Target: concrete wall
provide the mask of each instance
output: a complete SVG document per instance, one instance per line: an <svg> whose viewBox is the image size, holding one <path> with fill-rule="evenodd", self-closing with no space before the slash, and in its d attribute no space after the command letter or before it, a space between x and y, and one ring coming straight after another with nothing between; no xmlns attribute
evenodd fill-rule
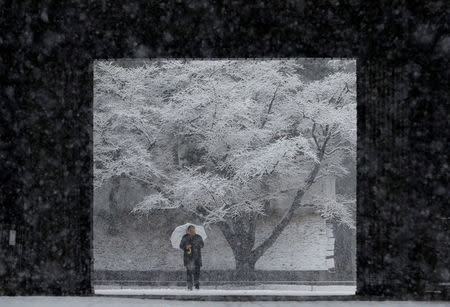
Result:
<svg viewBox="0 0 450 307"><path fill-rule="evenodd" d="M302 199L302 205L307 207L315 202L315 198L330 198L334 199L336 196L336 192L335 188L336 180L334 176L327 176L316 180L316 181L305 194ZM273 209L280 214L286 210L290 207L295 197L296 191L293 191L281 197L277 200L272 201L271 204ZM296 214L304 214L305 208L301 208L296 211Z"/></svg>

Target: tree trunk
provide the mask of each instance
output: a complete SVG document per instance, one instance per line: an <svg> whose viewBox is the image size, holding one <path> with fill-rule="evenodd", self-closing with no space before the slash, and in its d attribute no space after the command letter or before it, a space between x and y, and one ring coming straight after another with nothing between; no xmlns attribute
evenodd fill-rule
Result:
<svg viewBox="0 0 450 307"><path fill-rule="evenodd" d="M120 178L118 177L113 177L112 180L112 186L109 195L109 206L108 223L108 227L107 231L111 236L115 236L119 234L119 230L117 227L118 214L119 212L117 201L117 191L120 185Z"/></svg>
<svg viewBox="0 0 450 307"><path fill-rule="evenodd" d="M173 135L173 141L172 139L173 145L171 149L172 151L172 156L174 164L178 166L180 165L179 152L179 137L177 133Z"/></svg>
<svg viewBox="0 0 450 307"><path fill-rule="evenodd" d="M250 252L248 256L249 257L247 257L240 259L236 259L236 279L241 280L254 280L256 279L255 268L255 262L251 259Z"/></svg>
<svg viewBox="0 0 450 307"><path fill-rule="evenodd" d="M255 263L250 260L250 255L248 258L244 259L237 259L236 262L236 270L239 271L254 271L255 267Z"/></svg>
<svg viewBox="0 0 450 307"><path fill-rule="evenodd" d="M252 255L252 249L254 245L255 237L255 227L257 218L256 214L248 214L227 222L222 222L218 224L233 253L235 260L235 278L238 280L256 280L255 271L255 266L256 260Z"/></svg>

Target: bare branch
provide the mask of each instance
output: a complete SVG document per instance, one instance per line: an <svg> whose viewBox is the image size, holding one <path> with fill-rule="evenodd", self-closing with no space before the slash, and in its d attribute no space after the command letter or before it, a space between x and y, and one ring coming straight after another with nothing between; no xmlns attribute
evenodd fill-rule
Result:
<svg viewBox="0 0 450 307"><path fill-rule="evenodd" d="M329 129L329 124L327 124L325 128L325 132L323 134L324 136L328 135Z"/></svg>
<svg viewBox="0 0 450 307"><path fill-rule="evenodd" d="M275 170L277 166L281 160L282 159L278 160L277 161L273 166L273 167L272 171L268 174L272 174ZM283 158L286 156L287 152L285 152L282 157Z"/></svg>
<svg viewBox="0 0 450 307"><path fill-rule="evenodd" d="M314 119L310 117L305 115L304 111L302 111L303 118L304 118L311 120L314 124L315 122L315 120ZM308 100L308 101L312 102L309 100Z"/></svg>
<svg viewBox="0 0 450 307"><path fill-rule="evenodd" d="M276 94L278 90L281 85L277 85L276 89L275 90L272 98L270 102L267 114L269 114L271 111L275 97L276 97Z"/></svg>
<svg viewBox="0 0 450 307"><path fill-rule="evenodd" d="M234 232L234 231L227 222L218 222L217 225L218 225L226 240L230 246L236 258L235 251L236 251L238 247L236 239L235 240L236 235Z"/></svg>
<svg viewBox="0 0 450 307"><path fill-rule="evenodd" d="M294 199L290 207L278 223L274 228L270 236L263 241L260 245L251 252L253 262L260 258L266 250L272 246L279 236L289 223L292 217L294 212L301 204L301 200L303 196L313 183L320 169L321 163L323 159L327 143L330 138L330 135L328 135L320 149L318 160L309 174L307 178L303 187L298 190Z"/></svg>
<svg viewBox="0 0 450 307"><path fill-rule="evenodd" d="M276 94L278 90L281 85L279 84L276 88L274 92L273 96L269 104L268 111L267 110L267 115L265 116L261 125L261 128L265 128L264 127L266 123L268 118L268 114L270 114L273 105L274 99L275 101Z"/></svg>
<svg viewBox="0 0 450 307"><path fill-rule="evenodd" d="M142 132L148 141L149 145L153 144L155 141L151 139L149 135L144 129L140 127L135 123L133 121L133 126L137 129Z"/></svg>
<svg viewBox="0 0 450 307"><path fill-rule="evenodd" d="M347 147L338 147L330 151L326 151L325 154L329 156L330 155L331 155L336 152L340 150L349 151L351 150Z"/></svg>
<svg viewBox="0 0 450 307"><path fill-rule="evenodd" d="M319 150L320 150L320 146L318 142L317 138L315 134L316 123L314 121L312 131L312 136L316 145Z"/></svg>
<svg viewBox="0 0 450 307"><path fill-rule="evenodd" d="M207 192L211 197L216 204L219 205L215 198L213 193L209 190L207 186L202 183L200 183L205 189ZM221 208L219 209L223 210L227 210L231 205L226 202L222 199L220 199L223 204Z"/></svg>
<svg viewBox="0 0 450 307"><path fill-rule="evenodd" d="M257 213L253 212L251 214L250 212L249 229L249 244L250 248L253 248L255 241L256 227L257 217Z"/></svg>

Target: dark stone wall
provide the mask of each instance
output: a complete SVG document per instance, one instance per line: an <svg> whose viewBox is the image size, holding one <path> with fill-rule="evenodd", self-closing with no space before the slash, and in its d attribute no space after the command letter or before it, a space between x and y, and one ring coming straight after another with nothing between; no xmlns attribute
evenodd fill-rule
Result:
<svg viewBox="0 0 450 307"><path fill-rule="evenodd" d="M2 228L20 227L18 240L24 244L22 250L9 246L2 239L0 253L0 292L4 294L49 294L82 295L91 293L92 185L92 60L102 58L168 57L354 57L358 59L358 226L357 236L358 294L393 296L406 299L409 295L424 297L430 287L449 276L439 272L449 267L447 250L439 247L449 241L449 234L440 228L442 217L449 217L447 202L448 196L448 118L447 105L449 44L448 3L444 1L258 1L254 2L222 1L166 1L13 1L0 1L0 46L0 78L2 87L0 105L0 191ZM14 257L22 259L20 268L6 260Z"/></svg>

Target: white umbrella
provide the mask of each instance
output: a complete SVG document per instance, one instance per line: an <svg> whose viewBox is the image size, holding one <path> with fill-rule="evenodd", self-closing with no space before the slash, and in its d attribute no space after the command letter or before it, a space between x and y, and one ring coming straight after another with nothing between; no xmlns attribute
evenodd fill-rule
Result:
<svg viewBox="0 0 450 307"><path fill-rule="evenodd" d="M200 225L196 225L191 223L186 223L186 224L176 227L171 236L171 242L173 247L179 250L179 246L181 242L183 236L187 233L187 229L189 225L193 225L195 228L196 234L200 235L204 241L207 237L204 227Z"/></svg>

